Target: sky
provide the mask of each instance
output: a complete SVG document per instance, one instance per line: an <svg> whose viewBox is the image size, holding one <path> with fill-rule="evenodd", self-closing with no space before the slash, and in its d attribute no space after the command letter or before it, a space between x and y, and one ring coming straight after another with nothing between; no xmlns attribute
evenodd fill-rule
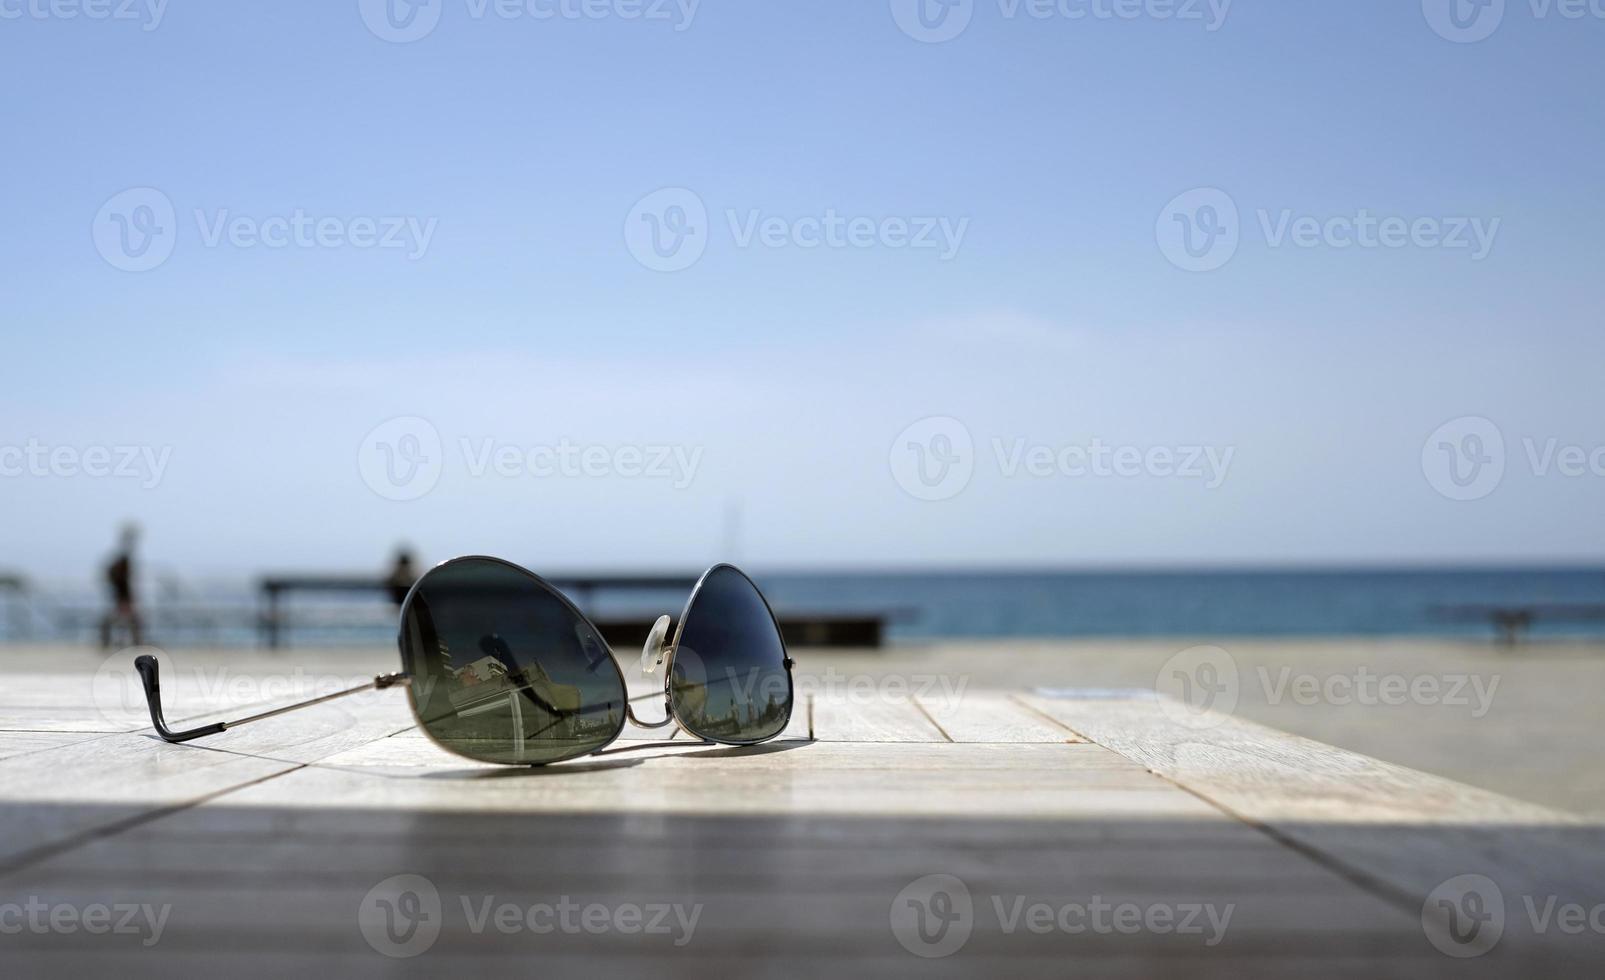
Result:
<svg viewBox="0 0 1605 980"><path fill-rule="evenodd" d="M0 391L0 567L44 579L89 580L125 520L139 521L148 564L191 579L379 567L403 540L430 562L465 553L499 554L541 570L697 567L725 558L765 569L1544 563L1605 560L1605 407L1601 256L1605 17L1539 0L1321 3L1130 0L816 0L810 3L626 0L325 0L243 5L180 0L0 0L0 135L5 151L0 306L9 364Z"/></svg>

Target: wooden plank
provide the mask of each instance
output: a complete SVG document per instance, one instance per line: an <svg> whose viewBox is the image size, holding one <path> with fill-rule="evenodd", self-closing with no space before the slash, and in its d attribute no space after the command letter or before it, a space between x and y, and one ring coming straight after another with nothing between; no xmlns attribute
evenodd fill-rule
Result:
<svg viewBox="0 0 1605 980"><path fill-rule="evenodd" d="M885 700L873 699L858 699L838 694L815 697L813 711L815 737L822 741L864 743L887 742L945 742L950 741L912 699Z"/></svg>
<svg viewBox="0 0 1605 980"><path fill-rule="evenodd" d="M1280 732L1236 718L1218 716L1196 724L1181 724L1163 710L1160 699L1054 698L1024 694L1022 700L1084 735L1210 796L1230 808L1258 820L1342 820L1346 822L1430 822L1577 823L1576 819L1556 811Z"/></svg>
<svg viewBox="0 0 1605 980"><path fill-rule="evenodd" d="M4 759L60 747L97 736L89 733L46 732L0 732L0 759Z"/></svg>
<svg viewBox="0 0 1605 980"><path fill-rule="evenodd" d="M1043 934L1003 927L991 897L1055 906L1099 900L1145 907L1211 903L1233 906L1232 926L1208 958L1250 976L1292 947L1313 964L1391 959L1431 976L1437 961L1422 957L1416 923L1362 890L1106 748L1090 744L812 743L793 748L651 750L626 767L587 761L536 770L491 769L384 757L407 739L382 739L67 853L8 879L6 885L72 904L92 900L171 903L173 919L155 955L179 968L226 947L249 963L294 949L361 964L368 953L353 918L369 889L395 873L424 874L440 890L444 931L418 968L439 971L443 962L488 965L519 954L604 972L654 969L666 952L649 937L535 936L471 930L459 902L633 901L695 902L703 907L698 939L673 961L702 972L719 963L783 963L793 975L817 969L855 972L874 962L895 976L927 966L899 948L888 917L903 889L927 874L959 875L976 900L974 931L954 963L1020 976L1014 965L1098 973L1196 962L1200 942L1167 935Z"/></svg>
<svg viewBox="0 0 1605 980"><path fill-rule="evenodd" d="M7 834L0 838L0 867L43 849L228 790L386 736L406 722L396 714L400 704L382 691L298 712L294 717L261 722L192 743L171 745L148 733L99 735L49 748L0 759L0 815L6 819Z"/></svg>
<svg viewBox="0 0 1605 980"><path fill-rule="evenodd" d="M1597 869L1575 856L1600 843L1591 828L1487 794L1261 729L1169 734L1154 703L1075 703L967 690L959 699L826 699L814 714L823 742L780 741L747 749L625 741L605 755L538 770L479 765L436 749L416 731L403 694L393 691L347 700L179 747L143 735L0 734L0 808L27 864L0 865L5 893L77 905L121 901L171 904L172 923L155 949L109 947L105 937L35 933L0 944L0 973L89 972L247 975L296 969L386 974L566 967L589 972L849 974L1154 975L1445 975L1465 969L1426 943L1413 875L1440 866L1500 873L1515 928L1527 886L1572 901ZM703 926L694 945L668 952L648 936L536 936L469 929L458 900L551 901L562 895L609 904L657 900L703 904ZM1051 905L1104 899L1149 907L1192 902L1234 906L1233 925L1217 948L1155 933L1079 935L1002 928L991 901L1011 896ZM390 961L369 949L353 919L369 888L396 873L424 873L441 888L447 926L434 949L416 961ZM927 962L903 952L889 925L901 889L927 874L958 875L976 899L975 931L960 954ZM1512 939L1471 967L1494 975L1564 973L1599 962L1585 943ZM41 674L15 697L0 691L0 711L50 711L63 723L91 711L78 676ZM170 715L231 713L241 700L213 685L176 681ZM285 666L247 660L258 678Z"/></svg>
<svg viewBox="0 0 1605 980"><path fill-rule="evenodd" d="M1375 950L1348 954L1312 954L1290 949L1261 950L1250 956L1231 956L1216 952L1187 960L1150 953L1099 954L1067 949L1045 954L1001 956L966 950L947 959L915 960L899 948L866 954L822 948L780 954L756 943L747 950L671 956L656 951L600 958L594 954L541 949L538 954L543 971L559 977L603 974L695 979L720 976L773 980L839 980L844 976L903 977L966 980L979 976L1061 980L1068 976L1090 975L1111 980L1147 980L1173 974L1195 980L1279 980L1299 976L1350 978L1411 978L1498 976L1440 959L1407 961L1390 970ZM56 976L80 966L93 977L112 974L137 980L170 980L174 976L222 976L271 980L307 974L357 978L468 976L517 976L528 969L534 950L462 952L437 946L415 960L388 960L365 948L309 951L284 944L243 956L217 950L143 950L137 955L99 950L60 956L32 951L12 956L17 976Z"/></svg>
<svg viewBox="0 0 1605 980"><path fill-rule="evenodd" d="M452 758L425 765L396 738L327 757L318 767L235 794L237 802L295 806L295 800L341 799L349 804L431 810L463 806L466 785L473 785L473 806L488 811L534 811L664 813L791 813L934 814L958 812L1021 817L1075 814L1167 817L1217 815L1197 799L1159 781L1116 755L1092 745L951 745L947 743L882 743L873 754L849 744L785 742L745 748L694 746L592 757L537 770L494 768ZM427 778L395 778L397 768L417 770Z"/></svg>
<svg viewBox="0 0 1605 980"><path fill-rule="evenodd" d="M1305 849L1402 908L1422 909L1446 882L1471 873L1487 876L1512 903L1511 916L1530 900L1540 905L1548 898L1590 909L1605 903L1605 830L1569 815L1221 715L1188 716L1185 710L1167 712L1159 698L1122 700L1031 697L1025 699L1084 734L1247 821ZM1574 960L1605 962L1605 936L1586 936L1559 945L1552 930L1546 937L1528 933L1509 940Z"/></svg>
<svg viewBox="0 0 1605 980"><path fill-rule="evenodd" d="M956 742L1072 743L1086 740L1004 692L966 691L960 694L917 697L915 702L944 736Z"/></svg>

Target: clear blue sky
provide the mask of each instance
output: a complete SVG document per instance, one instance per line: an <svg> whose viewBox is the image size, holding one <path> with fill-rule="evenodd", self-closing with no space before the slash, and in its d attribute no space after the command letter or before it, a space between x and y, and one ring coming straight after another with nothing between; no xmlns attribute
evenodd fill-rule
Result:
<svg viewBox="0 0 1605 980"><path fill-rule="evenodd" d="M1605 22L1544 17L1514 0L1491 38L1461 45L1434 34L1419 2L1302 4L1238 0L1215 31L1198 22L1024 16L982 0L956 39L924 44L898 28L889 0L702 1L691 21L473 16L478 0L438 0L439 24L412 44L382 41L353 0L240 5L169 0L158 23L35 16L41 0L6 0L0 29L5 371L0 445L170 449L160 480L25 472L0 478L0 566L54 578L86 576L125 517L145 525L148 561L198 576L377 565L400 538L433 560L464 551L503 554L544 568L696 565L727 556L758 566L1548 561L1605 559L1605 475L1538 474L1522 443L1605 446L1601 160ZM1168 476L1008 475L993 443L1060 450L1096 441L1115 446L1233 449L1220 486ZM1499 221L1491 250L1273 245L1258 213L1278 215ZM700 451L693 480L472 471L470 447L601 446L620 469L620 446ZM951 258L934 248L741 245L741 224L765 218L942 219L963 233ZM424 250L207 242L222 211L258 224L274 218L410 220L433 229ZM1450 501L1423 471L1422 448L1438 426L1466 415L1492 420L1507 443L1505 478L1480 500ZM363 478L365 435L396 416L425 418L442 439L437 484L417 500L387 500ZM897 480L898 433L930 415L958 418L973 441L973 478L947 500L916 500ZM683 272L648 269L626 244L638 201L664 187L690 189L706 210L704 253ZM1215 271L1183 271L1161 246L1168 202L1197 187L1223 190L1239 211L1237 252ZM173 253L150 271L125 271L104 257L103 203L146 186L172 202Z"/></svg>

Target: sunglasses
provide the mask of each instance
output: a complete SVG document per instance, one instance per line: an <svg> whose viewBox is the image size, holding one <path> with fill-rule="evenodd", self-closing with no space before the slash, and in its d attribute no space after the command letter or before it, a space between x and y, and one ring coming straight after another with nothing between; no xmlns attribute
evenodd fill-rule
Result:
<svg viewBox="0 0 1605 980"><path fill-rule="evenodd" d="M752 579L730 564L715 565L698 579L668 645L669 616L661 616L652 627L642 653L642 670L649 676L663 669L664 718L654 722L637 716L632 702L658 698L658 692L630 698L621 666L596 626L561 592L531 571L497 558L475 556L452 559L430 570L414 584L401 605L399 636L402 672L377 676L372 683L242 718L177 732L168 729L161 712L159 662L150 654L136 658L155 730L166 742L184 742L356 693L405 685L418 727L441 748L476 761L514 765L545 765L599 752L619 738L628 722L650 730L674 725L706 744L751 745L772 740L789 727L796 698L792 667L775 615Z"/></svg>

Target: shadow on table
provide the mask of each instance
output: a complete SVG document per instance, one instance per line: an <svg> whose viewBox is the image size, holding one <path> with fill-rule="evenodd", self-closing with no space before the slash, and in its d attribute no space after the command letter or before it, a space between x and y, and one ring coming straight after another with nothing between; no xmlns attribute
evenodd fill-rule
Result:
<svg viewBox="0 0 1605 980"><path fill-rule="evenodd" d="M56 840L0 859L0 976L116 971L119 976L281 976L301 970L382 976L492 975L540 963L542 972L698 976L1289 976L1598 976L1605 965L1605 883L1599 827L1292 824L1265 831L1234 820L1107 818L1061 819L737 814L739 789L710 790L707 813L549 811L551 793L584 792L541 781L541 813L501 789L486 790L470 809L400 810L378 793L367 806L237 806L221 801L154 814L112 806L0 804L0 821L12 840ZM639 764L633 760L580 762L590 772ZM492 771L475 778L512 779L535 771Z"/></svg>

